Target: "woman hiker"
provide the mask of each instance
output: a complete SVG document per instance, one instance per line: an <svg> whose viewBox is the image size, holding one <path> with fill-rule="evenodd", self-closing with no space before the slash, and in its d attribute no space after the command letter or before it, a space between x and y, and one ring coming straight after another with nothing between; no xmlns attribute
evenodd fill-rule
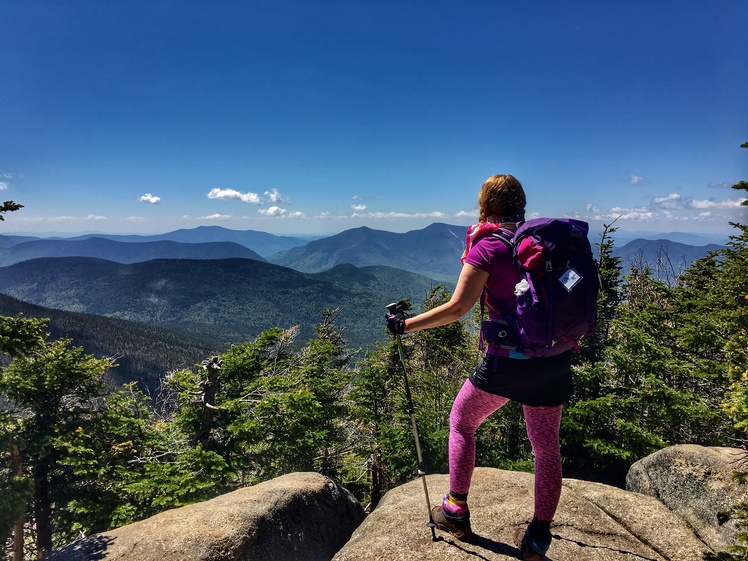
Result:
<svg viewBox="0 0 748 561"><path fill-rule="evenodd" d="M432 509L432 518L438 528L463 541L472 534L467 498L475 465L475 433L484 420L512 399L523 404L527 432L535 457L534 518L526 529L518 531L515 540L527 560L541 559L551 544L550 525L561 497L562 473L559 434L563 404L573 393L569 351L547 358L530 358L514 350L494 347L489 343L484 356L462 387L453 404L450 415L449 458L449 490L440 505ZM463 266L454 293L448 302L417 316L406 318L403 314L387 315L387 329L396 334L410 333L447 324L465 316L483 294L489 318L500 318L500 309L513 309L515 303L514 286L522 279L512 264L512 254L507 244L491 234L499 228L514 231L518 222L524 221L526 199L521 183L509 174L492 176L484 182L479 194L479 222L468 229L466 248L462 260Z"/></svg>

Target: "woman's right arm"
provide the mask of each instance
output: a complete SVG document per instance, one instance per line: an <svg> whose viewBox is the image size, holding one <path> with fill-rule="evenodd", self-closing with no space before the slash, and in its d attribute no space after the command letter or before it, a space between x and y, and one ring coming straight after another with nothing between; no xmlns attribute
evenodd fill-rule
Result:
<svg viewBox="0 0 748 561"><path fill-rule="evenodd" d="M405 320L404 333L413 332L448 324L462 317L469 312L477 301L489 277L489 273L466 262L462 268L455 291L449 301L424 313Z"/></svg>

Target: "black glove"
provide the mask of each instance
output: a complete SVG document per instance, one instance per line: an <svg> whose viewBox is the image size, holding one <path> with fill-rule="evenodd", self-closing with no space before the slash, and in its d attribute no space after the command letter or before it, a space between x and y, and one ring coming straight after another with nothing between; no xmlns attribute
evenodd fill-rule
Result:
<svg viewBox="0 0 748 561"><path fill-rule="evenodd" d="M393 334L400 335L404 334L405 322L406 316L403 312L399 312L395 314L386 314L386 326L389 331Z"/></svg>

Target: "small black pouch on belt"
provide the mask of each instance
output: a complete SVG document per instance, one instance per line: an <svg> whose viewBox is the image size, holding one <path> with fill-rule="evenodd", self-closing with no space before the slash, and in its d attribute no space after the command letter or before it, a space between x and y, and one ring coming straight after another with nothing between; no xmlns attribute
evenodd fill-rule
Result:
<svg viewBox="0 0 748 561"><path fill-rule="evenodd" d="M484 341L492 346L511 350L515 349L520 345L521 339L519 332L516 326L502 319L493 319L489 318L481 321L481 333Z"/></svg>

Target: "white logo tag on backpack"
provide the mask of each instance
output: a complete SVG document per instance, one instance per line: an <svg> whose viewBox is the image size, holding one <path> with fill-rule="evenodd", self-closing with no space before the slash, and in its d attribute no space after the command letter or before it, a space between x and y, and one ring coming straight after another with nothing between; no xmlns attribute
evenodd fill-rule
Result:
<svg viewBox="0 0 748 561"><path fill-rule="evenodd" d="M583 277L575 270L573 268L569 268L560 276L558 280L567 291L567 292L571 292L576 285L581 281Z"/></svg>

